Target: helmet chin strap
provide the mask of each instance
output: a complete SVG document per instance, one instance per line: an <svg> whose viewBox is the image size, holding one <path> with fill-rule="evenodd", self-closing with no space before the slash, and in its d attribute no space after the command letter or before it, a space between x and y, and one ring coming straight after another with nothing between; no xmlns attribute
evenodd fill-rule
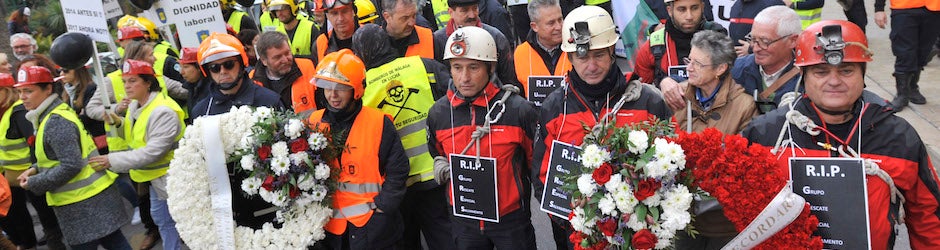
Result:
<svg viewBox="0 0 940 250"><path fill-rule="evenodd" d="M240 81L241 77L242 77L240 73L239 76L233 82L229 83L219 83L219 86L221 90L230 90L236 87Z"/></svg>

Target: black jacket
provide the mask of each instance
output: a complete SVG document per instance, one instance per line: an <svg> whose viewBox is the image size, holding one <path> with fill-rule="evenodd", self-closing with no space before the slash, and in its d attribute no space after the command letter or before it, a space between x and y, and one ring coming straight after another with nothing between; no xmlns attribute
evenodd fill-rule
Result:
<svg viewBox="0 0 940 250"><path fill-rule="evenodd" d="M278 109L283 109L285 108L280 101L278 95L272 91L256 85L252 80L247 77L247 72L240 77L241 84L240 89L233 95L226 95L221 93L218 85L214 81L210 81L209 94L193 107L193 112L189 115L195 119L202 116L220 114L229 112L231 108L246 105L256 107L263 106Z"/></svg>
<svg viewBox="0 0 940 250"><path fill-rule="evenodd" d="M265 65L259 61L253 70L252 80L262 84L264 88L271 90L279 95L281 103L284 107L293 107L292 94L292 87L295 81L304 74L314 74L317 72L302 72L298 66L296 61L307 60L313 62L313 60L305 58L294 58L294 62L290 70L286 75L282 76L280 80L272 81L267 75L267 70ZM326 107L327 103L321 89L318 88L316 93L315 102L317 107Z"/></svg>

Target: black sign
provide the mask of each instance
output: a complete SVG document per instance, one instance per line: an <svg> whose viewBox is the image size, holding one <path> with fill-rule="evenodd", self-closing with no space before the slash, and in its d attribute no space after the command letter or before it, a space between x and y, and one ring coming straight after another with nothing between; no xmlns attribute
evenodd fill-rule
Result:
<svg viewBox="0 0 940 250"><path fill-rule="evenodd" d="M790 176L793 182L793 192L803 197L810 205L810 210L819 220L819 224L815 234L821 236L825 249L870 249L867 190L865 182L866 177L861 159L855 158L809 158L795 157L790 159Z"/></svg>
<svg viewBox="0 0 940 250"><path fill-rule="evenodd" d="M570 194L562 190L562 186L565 184L563 179L565 175L580 174L581 158L581 148L573 145L561 142L556 140L552 142L551 150L549 155L548 170L546 176L546 181L541 198L541 204L540 209L550 214L566 220L572 209L570 205L571 201Z"/></svg>
<svg viewBox="0 0 940 250"><path fill-rule="evenodd" d="M564 77L560 76L528 76L528 88L527 99L536 105L536 107L541 107L544 100L549 94L562 85L564 81Z"/></svg>
<svg viewBox="0 0 940 250"><path fill-rule="evenodd" d="M452 195L454 205L453 212L455 216L463 217L493 222L499 222L496 162L494 158L483 157L477 158L477 156L450 154Z"/></svg>
<svg viewBox="0 0 940 250"><path fill-rule="evenodd" d="M682 65L678 66L670 66L669 69L669 76L677 82L682 82L688 80L688 76L687 67L686 65Z"/></svg>

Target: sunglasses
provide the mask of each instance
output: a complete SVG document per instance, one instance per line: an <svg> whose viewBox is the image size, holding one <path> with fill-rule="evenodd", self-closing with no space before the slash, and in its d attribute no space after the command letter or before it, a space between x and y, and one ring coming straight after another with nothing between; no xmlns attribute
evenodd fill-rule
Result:
<svg viewBox="0 0 940 250"><path fill-rule="evenodd" d="M323 0L323 6L321 6L325 9L331 9L335 7L337 2L338 3L341 5L348 5L353 1L351 0Z"/></svg>
<svg viewBox="0 0 940 250"><path fill-rule="evenodd" d="M236 61L234 60L230 60L225 62L220 63L212 64L207 65L206 67L210 72L214 73L218 73L222 70L223 66L226 70L232 70L235 66L236 65Z"/></svg>

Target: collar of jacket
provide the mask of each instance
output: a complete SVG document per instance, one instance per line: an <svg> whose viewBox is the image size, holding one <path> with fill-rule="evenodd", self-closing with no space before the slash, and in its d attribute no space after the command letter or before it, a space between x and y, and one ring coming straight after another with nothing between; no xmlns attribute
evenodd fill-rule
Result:
<svg viewBox="0 0 940 250"><path fill-rule="evenodd" d="M449 38L452 33L457 29L454 19L453 18L449 20L446 26L446 31L445 31L448 38ZM477 23L474 25L482 28L483 26L482 25L483 23L478 18ZM445 43L446 45L446 40Z"/></svg>
<svg viewBox="0 0 940 250"><path fill-rule="evenodd" d="M226 95L222 93L216 83L212 82L210 88L211 90L210 94L213 99L210 105L219 105L227 102L231 102L232 106L247 105L252 105L256 89L257 87L253 81L246 76L243 75L241 79L239 90L234 95Z"/></svg>
<svg viewBox="0 0 940 250"><path fill-rule="evenodd" d="M499 92L501 92L499 88L497 88L495 83L490 82L480 91L483 92L477 95L478 96L468 98L463 96L457 91L455 87L451 87L448 91L448 97L451 101L452 107L457 107L466 104L483 107L487 107L489 100L493 100Z"/></svg>
<svg viewBox="0 0 940 250"><path fill-rule="evenodd" d="M251 79L262 83L266 87L270 88L276 92L276 93L280 93L280 89L274 90L274 86L270 86L270 80L267 74L267 68L264 64L259 61L256 66L254 70L254 77ZM291 86L294 81L299 78L302 74L296 62L296 57L292 63L290 71L280 78L279 82L284 84L288 87Z"/></svg>
<svg viewBox="0 0 940 250"><path fill-rule="evenodd" d="M694 117L702 121L706 121L710 118L706 114L713 112L722 108L730 101L731 90L735 84L729 74L721 79L721 82L718 87L718 91L715 96L710 107L706 112L698 100L692 100L692 108L695 113ZM689 86L685 91L685 96L688 98L696 98L696 91L697 87Z"/></svg>

